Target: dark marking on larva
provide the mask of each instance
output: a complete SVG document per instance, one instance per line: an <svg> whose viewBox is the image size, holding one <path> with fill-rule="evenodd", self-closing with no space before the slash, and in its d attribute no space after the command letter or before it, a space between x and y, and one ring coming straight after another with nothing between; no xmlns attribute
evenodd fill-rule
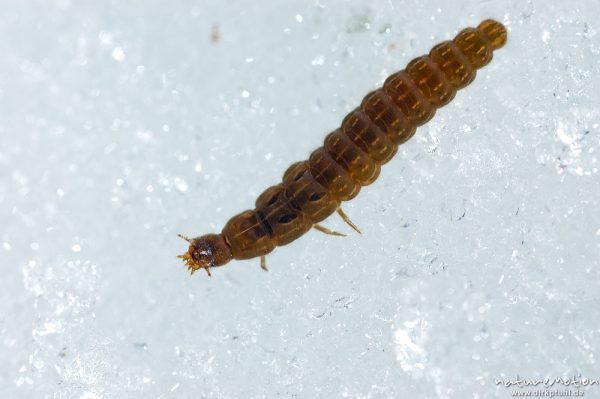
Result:
<svg viewBox="0 0 600 399"><path fill-rule="evenodd" d="M267 220L263 211L259 210L257 213L258 219L265 230L269 236L273 236L273 230L271 226Z"/></svg>
<svg viewBox="0 0 600 399"><path fill-rule="evenodd" d="M323 192L319 193L315 193L310 196L309 201L313 202L316 201L317 201L327 194Z"/></svg>
<svg viewBox="0 0 600 399"><path fill-rule="evenodd" d="M278 195L273 195L273 197L268 201L266 205L269 206L274 204L278 199Z"/></svg>
<svg viewBox="0 0 600 399"><path fill-rule="evenodd" d="M285 224L290 222L294 220L297 216L294 214L287 214L282 216L278 219L279 224L280 223Z"/></svg>
<svg viewBox="0 0 600 399"><path fill-rule="evenodd" d="M300 203L291 195L290 194L286 188L283 192L283 194L290 207L296 212L301 212L302 210Z"/></svg>
<svg viewBox="0 0 600 399"><path fill-rule="evenodd" d="M339 129L327 136L324 146L312 152L308 160L292 164L286 171L280 184L270 187L258 197L255 209L243 212L230 219L220 234L211 234L192 239L184 237L190 244L188 251L181 256L192 273L202 267L210 274L210 268L223 265L234 259L261 257L261 267L266 270L264 256L275 248L293 241L313 227L328 234L342 235L317 224L337 210L344 220L357 231L340 207L340 203L356 196L362 187L370 184L377 178L381 166L390 160L401 145L414 134L417 127L432 118L438 108L448 103L455 96L456 91L468 85L475 77L477 70L490 62L494 51L504 46L507 36L506 28L495 20L485 20L476 28L463 29L453 40L435 45L428 55L418 57L408 63L406 68L391 75L381 88L369 93L356 108L344 118Z"/></svg>

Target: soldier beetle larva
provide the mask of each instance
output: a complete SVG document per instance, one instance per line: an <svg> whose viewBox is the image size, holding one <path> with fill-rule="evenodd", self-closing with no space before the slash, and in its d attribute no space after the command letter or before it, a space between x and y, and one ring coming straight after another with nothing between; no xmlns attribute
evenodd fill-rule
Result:
<svg viewBox="0 0 600 399"><path fill-rule="evenodd" d="M452 100L457 90L465 87L475 78L476 70L490 63L494 50L503 47L507 39L507 31L501 23L488 19L475 28L465 28L452 40L438 44L426 55L413 59L404 69L389 76L382 87L366 95L359 106L346 116L339 127L325 138L324 145L313 152L308 160L292 164L284 174L282 183L268 188L256 200L255 209L242 212L229 220L220 234L210 234L192 239L182 236L190 244L187 252L181 256L191 273L203 267L210 277L210 268L224 265L233 259L261 258L261 267L266 270L265 256L277 247L288 244L301 236L313 227L327 234L342 235L318 224L336 211L352 228L361 233L340 208L341 202L354 198L362 187L375 181L380 171L380 167L392 158L400 145L412 137L418 127L432 118L436 110Z"/></svg>

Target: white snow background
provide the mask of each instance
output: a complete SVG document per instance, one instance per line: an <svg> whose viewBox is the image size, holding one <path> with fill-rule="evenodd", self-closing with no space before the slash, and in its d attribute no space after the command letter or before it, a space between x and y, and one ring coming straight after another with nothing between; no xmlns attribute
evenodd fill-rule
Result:
<svg viewBox="0 0 600 399"><path fill-rule="evenodd" d="M509 398L511 390L495 384L496 379L572 376L599 378L598 352L600 348L600 185L598 159L600 148L600 1L531 0L373 1L294 0L278 1L32 1L2 0L0 12L0 398ZM402 148L376 181L343 207L364 234L356 234L335 215L323 224L348 234L345 239L312 232L267 256L269 273L262 272L257 260L231 262L208 278L202 271L191 277L177 256L188 248L176 233L193 236L219 231L232 215L252 207L258 194L279 181L288 164L306 158L369 91L381 85L384 78L436 44L491 16L508 26L509 40L485 69ZM585 388L586 396L600 395L600 386Z"/></svg>

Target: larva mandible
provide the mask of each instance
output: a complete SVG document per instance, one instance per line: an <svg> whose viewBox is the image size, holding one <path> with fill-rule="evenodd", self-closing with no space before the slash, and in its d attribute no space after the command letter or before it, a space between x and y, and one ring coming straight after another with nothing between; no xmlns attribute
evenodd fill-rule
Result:
<svg viewBox="0 0 600 399"><path fill-rule="evenodd" d="M265 256L275 248L292 242L313 227L328 234L342 235L317 224L336 211L352 227L358 231L340 208L340 203L354 198L363 186L371 184L378 176L381 166L392 158L400 145L413 136L417 127L429 121L437 109L452 100L457 90L465 87L475 78L476 70L491 62L493 50L503 47L507 39L507 31L501 23L488 18L476 28L465 28L452 40L438 44L426 55L413 59L404 69L389 76L382 87L366 95L361 104L344 118L339 128L326 136L323 146L313 152L308 160L292 164L284 174L282 183L267 189L256 200L255 209L242 212L229 220L220 234L210 234L192 239L181 236L190 243L188 251L181 256L191 273L203 267L210 277L210 268L223 265L234 259L261 258L261 267L266 270Z"/></svg>

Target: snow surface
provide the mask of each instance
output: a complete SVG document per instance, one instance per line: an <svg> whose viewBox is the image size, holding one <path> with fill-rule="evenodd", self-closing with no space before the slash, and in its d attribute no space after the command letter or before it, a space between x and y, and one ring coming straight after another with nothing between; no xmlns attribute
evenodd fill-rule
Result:
<svg viewBox="0 0 600 399"><path fill-rule="evenodd" d="M600 377L597 355L600 349L600 185L598 159L600 148L600 3L596 1L394 1L138 1L3 0L0 7L0 398L507 398L511 390L495 384L496 379L566 376ZM199 272L191 278L176 256L187 248L175 234L199 235L220 230L230 216L251 207L259 192L278 181L289 163L304 159L365 95L414 57L489 16L504 22L510 31L508 44L465 90L414 137L383 170L379 179L343 208L364 233L359 236L335 216L324 225L348 233L347 239L312 232L268 257L269 274L261 271L257 260L235 262L214 271L212 279ZM600 386L585 388L586 396L599 395Z"/></svg>

